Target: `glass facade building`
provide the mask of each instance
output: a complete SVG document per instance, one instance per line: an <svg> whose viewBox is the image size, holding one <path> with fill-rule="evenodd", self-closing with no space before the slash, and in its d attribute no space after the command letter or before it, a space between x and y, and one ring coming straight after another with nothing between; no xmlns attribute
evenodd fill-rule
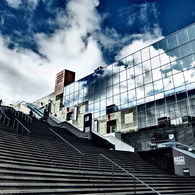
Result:
<svg viewBox="0 0 195 195"><path fill-rule="evenodd" d="M133 53L118 61L104 68L100 68L93 73L65 87L63 101L65 108L67 108L67 115L72 116L66 119L71 120L73 124L82 129L83 125L83 116L87 113L92 113L93 122L94 122L93 130L103 134L114 132L126 132L152 126L158 125L160 120L164 119L168 120L170 124L175 125L183 123L182 118L188 116L195 116L195 24L191 25L153 44ZM108 106L113 106L114 110L108 113Z"/></svg>

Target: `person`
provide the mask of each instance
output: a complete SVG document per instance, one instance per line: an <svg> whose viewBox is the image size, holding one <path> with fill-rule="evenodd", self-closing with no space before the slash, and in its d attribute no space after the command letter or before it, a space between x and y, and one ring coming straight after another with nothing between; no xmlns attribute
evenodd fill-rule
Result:
<svg viewBox="0 0 195 195"><path fill-rule="evenodd" d="M2 103L2 99L0 99L0 107Z"/></svg>
<svg viewBox="0 0 195 195"><path fill-rule="evenodd" d="M158 135L156 131L154 131L152 138L153 141L156 141L158 137Z"/></svg>
<svg viewBox="0 0 195 195"><path fill-rule="evenodd" d="M29 116L32 117L33 115L33 113L31 109L29 112Z"/></svg>

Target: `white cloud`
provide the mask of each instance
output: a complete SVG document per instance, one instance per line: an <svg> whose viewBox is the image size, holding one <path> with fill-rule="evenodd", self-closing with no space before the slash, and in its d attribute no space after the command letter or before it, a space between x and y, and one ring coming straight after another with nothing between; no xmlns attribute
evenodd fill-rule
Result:
<svg viewBox="0 0 195 195"><path fill-rule="evenodd" d="M9 6L16 9L22 8L20 7L24 5L23 4L22 0L6 0ZM39 2L39 0L27 0L29 1L25 1L25 5L26 4L33 9L35 9L37 6Z"/></svg>
<svg viewBox="0 0 195 195"><path fill-rule="evenodd" d="M6 0L9 6L14 8L17 9L18 9L22 2L21 0Z"/></svg>
<svg viewBox="0 0 195 195"><path fill-rule="evenodd" d="M12 50L8 49L2 37L0 37L0 51L1 49L0 58L0 66L1 70L0 74L1 82L2 80L0 87L1 97L6 104L10 103L13 101L22 101L20 100L29 101L35 101L39 97L45 96L46 94L51 93L54 87L55 75L55 67L49 64L45 61L38 55L30 50L26 50L22 49ZM42 66L39 64L45 64Z"/></svg>
<svg viewBox="0 0 195 195"><path fill-rule="evenodd" d="M85 1L71 0L67 6L68 15L63 15L60 13L57 20L61 26L61 29L56 31L52 36L48 36L44 34L38 34L36 37L39 44L39 50L42 54L46 55L49 60L51 64L53 64L58 67L59 71L66 68L76 72L77 79L90 74L96 67L104 65L104 60L103 62L101 51L93 35L96 30L100 28L99 20L100 20L95 8L98 4L98 1L90 1L92 0Z"/></svg>

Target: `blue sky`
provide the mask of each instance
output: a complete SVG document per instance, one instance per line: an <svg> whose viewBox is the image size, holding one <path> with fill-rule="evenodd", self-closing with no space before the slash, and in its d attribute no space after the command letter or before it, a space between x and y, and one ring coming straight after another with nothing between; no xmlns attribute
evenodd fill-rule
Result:
<svg viewBox="0 0 195 195"><path fill-rule="evenodd" d="M166 36L195 22L195 0L0 0L0 76L1 80L0 87L0 96L6 104L19 101L26 101L31 102L36 100L53 92L56 73L64 69L68 69L76 72L76 79L81 78L91 73L99 66L106 66L123 57L150 44L159 40Z"/></svg>

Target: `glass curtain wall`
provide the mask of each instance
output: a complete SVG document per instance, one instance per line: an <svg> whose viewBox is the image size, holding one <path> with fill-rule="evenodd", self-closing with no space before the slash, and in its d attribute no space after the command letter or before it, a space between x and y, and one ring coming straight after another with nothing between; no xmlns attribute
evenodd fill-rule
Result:
<svg viewBox="0 0 195 195"><path fill-rule="evenodd" d="M97 118L106 115L106 106L116 104L120 110L137 106L138 113L139 127L140 128L156 125L157 123L157 119L161 117L170 117L172 124L179 124L181 121L181 117L187 115L191 115L195 116L195 94L194 92L195 86L195 24L192 25L153 44L122 59L104 68L97 71L92 74L65 87L64 92L64 107L73 107L78 105L83 102L88 102L88 112L92 113L93 118Z"/></svg>

